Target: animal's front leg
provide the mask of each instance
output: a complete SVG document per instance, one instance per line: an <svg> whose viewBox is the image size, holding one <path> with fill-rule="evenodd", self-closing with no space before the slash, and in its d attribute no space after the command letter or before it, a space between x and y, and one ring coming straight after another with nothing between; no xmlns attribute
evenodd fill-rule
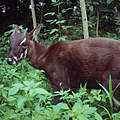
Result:
<svg viewBox="0 0 120 120"><path fill-rule="evenodd" d="M53 92L63 90L61 89L66 90L70 88L70 84L69 79L65 76L64 75L66 74L60 74L62 75L58 74L60 73L54 72L51 74L50 75L50 81L53 91ZM55 96L54 99L54 103L56 104L60 102L61 102L60 97L61 96Z"/></svg>

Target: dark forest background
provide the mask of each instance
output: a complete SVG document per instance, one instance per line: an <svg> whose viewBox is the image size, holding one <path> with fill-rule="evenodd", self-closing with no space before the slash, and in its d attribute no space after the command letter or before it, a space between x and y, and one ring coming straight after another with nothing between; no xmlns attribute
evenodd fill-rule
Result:
<svg viewBox="0 0 120 120"><path fill-rule="evenodd" d="M99 19L99 33L105 34L106 32L118 34L119 36L120 30L120 4L119 0L115 1L111 0L86 0L86 7L88 19L89 27L89 32L91 32L91 36L95 36L94 31L95 33L97 19ZM10 29L9 26L9 25L14 24L22 25L25 27L29 27L27 28L32 29L32 19L30 7L30 1L28 0L1 0L0 3L0 36L6 31ZM62 14L63 19L67 20L66 21L65 24L70 25L72 25L72 29L74 27L78 27L76 28L81 34L83 33L79 30L82 26L81 19L81 14L80 9L79 0L67 0L63 1L61 0L62 3L60 7L60 11L65 10L69 8L72 8ZM54 5L53 5L51 0L35 0L35 6L37 21L38 25L40 23L41 11L43 3L44 3L43 13L42 20L42 25L43 23L45 28L43 29L45 32L45 29L51 29L56 26L53 26L47 22L45 21L52 18L50 17L52 16L44 16L45 14L53 11L57 14L58 10L57 12L58 8Z"/></svg>

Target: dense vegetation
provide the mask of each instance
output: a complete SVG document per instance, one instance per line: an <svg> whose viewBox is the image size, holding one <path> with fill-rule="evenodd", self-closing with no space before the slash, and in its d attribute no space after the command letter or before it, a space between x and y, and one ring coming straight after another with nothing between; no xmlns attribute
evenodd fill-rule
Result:
<svg viewBox="0 0 120 120"><path fill-rule="evenodd" d="M74 36L75 37L72 36L73 39L77 39L81 37L80 35L82 35L82 28L81 24L82 24L80 7L79 0L65 0L67 1L61 0L34 0L35 4L37 21L38 25L42 19L43 27L42 32L43 33L48 32L48 29L51 30L51 28L55 28L58 26L55 26L55 22L52 23L54 24L48 24L50 23L45 20L49 20L53 19L55 20L58 18L63 20L67 20L65 22L65 24L70 25L72 25L74 30L72 31ZM120 28L120 4L119 0L96 0L98 1L92 0L85 0L86 4L87 16L88 16L89 28L90 35L91 37L95 36L96 26L98 22L99 24L99 34L100 36L107 33L107 32L119 34ZM0 22L1 29L0 30L0 36L3 31L8 30L8 25L15 24L21 25L21 24L28 28L28 25L30 30L32 27L32 23L30 5L30 1L24 0L1 0L0 3L0 13L1 17ZM48 15L50 16L43 16L47 13L51 13L49 12L54 12L55 14L54 16ZM49 37L45 35L44 37ZM42 13L42 9L43 7L43 12ZM58 1L57 3L54 1ZM41 3L43 3L44 7ZM59 1L59 5L58 3Z"/></svg>
<svg viewBox="0 0 120 120"><path fill-rule="evenodd" d="M0 95L0 119L5 120L59 120L68 120L71 118L74 120L118 120L120 117L120 113L113 105L110 100L110 94L106 92L108 94L106 94L101 90L96 90L94 89L90 90L86 89L86 87L87 83L84 87L80 85L80 89L78 91L74 92L72 90L64 91L62 90L52 94L52 90L48 80L47 79L45 75L43 70L37 70L30 66L27 62L27 60L24 60L17 65L15 66L9 66L6 61L8 52L8 46L9 34L13 31L11 30L7 32L0 38L1 42L2 41L0 45L0 51L1 55L0 62ZM53 104L53 97L57 95L60 95L62 100L65 101L60 103L56 105ZM22 28L21 25L20 28Z"/></svg>
<svg viewBox="0 0 120 120"><path fill-rule="evenodd" d="M72 93L73 94L69 94L69 89L68 91L64 91L62 90L53 94L52 94L50 86L44 75L44 71L35 70L35 69L30 66L24 61L23 61L16 66L11 66L7 65L6 60L0 60L0 66L1 64L0 71L0 83L1 81L0 88L0 118L3 120L56 120L69 120L70 117L74 120L111 120L118 120L120 117L120 112L117 112L116 108L115 108L111 111L110 105L109 103L108 96L100 90L88 90L87 91L86 86L82 87L75 93L71 91ZM56 104L58 105L53 105L53 96L56 95L61 95L61 99L62 99L67 102Z"/></svg>
<svg viewBox="0 0 120 120"><path fill-rule="evenodd" d="M88 90L86 87L87 84L83 86L80 85L80 89L75 92L71 90L65 91L62 90L55 93L53 93L50 85L47 79L43 70L37 70L30 66L26 60L21 61L18 65L14 66L9 66L6 62L9 46L8 48L9 37L12 30L4 33L0 38L0 120L68 120L72 118L72 120L120 120L120 112L116 108L111 101L110 94L105 90L94 90L96 89ZM54 2L57 0L51 0L51 2L45 4L51 9L45 9L44 12L43 21L41 24L42 27L41 32L39 35L39 41L44 44L50 44L57 41L64 40L71 40L83 38L80 8L79 5L79 0L73 3L72 1L68 0L65 2L61 0ZM86 0L86 5L88 16L89 29L90 37L96 37L96 28L98 18L99 20L99 27L98 36L114 38L119 40L120 35L119 34L120 28L119 30L120 22L119 9L118 7L120 3L116 1L108 0L105 1L101 0L95 2L94 0ZM65 101L60 103L56 105L53 104L53 96L60 95L62 100ZM22 11L22 15L24 13L22 7L19 5L25 5L25 1L21 0L15 8L16 12ZM42 8L39 6L37 1L35 0L36 10L38 14ZM18 26L23 30L22 26ZM29 22L25 24L29 25ZM39 14L36 15L39 17ZM99 17L97 16L99 13Z"/></svg>

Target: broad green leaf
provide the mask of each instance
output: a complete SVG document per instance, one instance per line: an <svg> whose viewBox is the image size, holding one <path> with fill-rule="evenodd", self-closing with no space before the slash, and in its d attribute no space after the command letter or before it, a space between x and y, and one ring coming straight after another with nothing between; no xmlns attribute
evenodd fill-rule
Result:
<svg viewBox="0 0 120 120"><path fill-rule="evenodd" d="M53 19L55 20L46 20L46 22L50 22L48 23L52 24L56 23L57 19Z"/></svg>
<svg viewBox="0 0 120 120"><path fill-rule="evenodd" d="M55 20L46 20L46 22L53 22Z"/></svg>
<svg viewBox="0 0 120 120"><path fill-rule="evenodd" d="M51 16L55 15L55 12L50 12L48 13L47 13L43 16L51 15Z"/></svg>
<svg viewBox="0 0 120 120"><path fill-rule="evenodd" d="M112 0L107 0L107 1L108 6L111 2L112 4Z"/></svg>
<svg viewBox="0 0 120 120"><path fill-rule="evenodd" d="M96 120L103 120L101 116L96 112L95 112L94 116L95 115Z"/></svg>
<svg viewBox="0 0 120 120"><path fill-rule="evenodd" d="M120 120L120 112L116 113L113 113L112 116L113 120Z"/></svg>
<svg viewBox="0 0 120 120"><path fill-rule="evenodd" d="M41 73L45 73L45 71L44 70L40 70Z"/></svg>
<svg viewBox="0 0 120 120"><path fill-rule="evenodd" d="M23 30L23 26L21 25L18 27L22 30Z"/></svg>
<svg viewBox="0 0 120 120"><path fill-rule="evenodd" d="M0 85L0 89L4 87L4 85Z"/></svg>
<svg viewBox="0 0 120 120"><path fill-rule="evenodd" d="M36 83L32 80L33 81L24 81L24 84L30 88L34 86L35 84Z"/></svg>
<svg viewBox="0 0 120 120"><path fill-rule="evenodd" d="M80 120L83 120L81 119L86 120L90 120L88 119L92 116L90 115L94 116L94 112L95 113L97 109L94 107L90 107L89 104L85 104L85 106L80 99L76 104L75 102L75 104L72 109L72 110L74 114L72 115L73 117L74 119L74 117Z"/></svg>
<svg viewBox="0 0 120 120"><path fill-rule="evenodd" d="M91 6L89 7L90 11L93 11L94 10L93 6Z"/></svg>
<svg viewBox="0 0 120 120"><path fill-rule="evenodd" d="M56 2L56 0L51 0L52 2Z"/></svg>
<svg viewBox="0 0 120 120"><path fill-rule="evenodd" d="M49 94L45 89L41 88L34 88L36 89L31 89L29 93L31 97L32 96L33 97L38 94L46 95L50 95Z"/></svg>
<svg viewBox="0 0 120 120"><path fill-rule="evenodd" d="M40 86L41 82L42 81L35 83L34 88L36 88Z"/></svg>
<svg viewBox="0 0 120 120"><path fill-rule="evenodd" d="M14 87L22 88L23 86L23 84L19 83L13 84Z"/></svg>
<svg viewBox="0 0 120 120"><path fill-rule="evenodd" d="M56 24L60 24L65 23L66 20L60 20L62 21L57 21Z"/></svg>
<svg viewBox="0 0 120 120"><path fill-rule="evenodd" d="M24 111L23 109L21 113L25 115L28 114L30 114L30 108L24 108Z"/></svg>
<svg viewBox="0 0 120 120"><path fill-rule="evenodd" d="M53 34L54 32L58 32L59 30L55 28L56 29L52 29L50 32L50 34Z"/></svg>
<svg viewBox="0 0 120 120"><path fill-rule="evenodd" d="M2 96L6 98L7 98L7 91L3 90L2 91Z"/></svg>
<svg viewBox="0 0 120 120"><path fill-rule="evenodd" d="M16 98L11 96L7 98L7 101L11 102L15 100L16 100Z"/></svg>
<svg viewBox="0 0 120 120"><path fill-rule="evenodd" d="M20 109L21 108L23 108L25 101L26 103L27 98L22 96L19 96L18 99L17 103L17 107Z"/></svg>
<svg viewBox="0 0 120 120"><path fill-rule="evenodd" d="M8 93L8 96L13 95L15 95L19 90L19 88L17 87L13 87L12 89L11 87Z"/></svg>
<svg viewBox="0 0 120 120"><path fill-rule="evenodd" d="M66 11L71 10L74 8L70 8L66 9L64 9L63 8L62 13L68 12Z"/></svg>
<svg viewBox="0 0 120 120"><path fill-rule="evenodd" d="M62 26L62 29L67 29L73 27L71 26Z"/></svg>
<svg viewBox="0 0 120 120"><path fill-rule="evenodd" d="M65 110L69 110L69 108L67 104L65 103L58 103L57 105L53 107L53 110L58 112L62 109Z"/></svg>
<svg viewBox="0 0 120 120"><path fill-rule="evenodd" d="M88 103L87 105L85 105L83 106L84 114L92 114L96 112L96 108L94 107L89 107Z"/></svg>
<svg viewBox="0 0 120 120"><path fill-rule="evenodd" d="M65 41L67 37L68 36L61 36L60 38L59 36L59 41Z"/></svg>

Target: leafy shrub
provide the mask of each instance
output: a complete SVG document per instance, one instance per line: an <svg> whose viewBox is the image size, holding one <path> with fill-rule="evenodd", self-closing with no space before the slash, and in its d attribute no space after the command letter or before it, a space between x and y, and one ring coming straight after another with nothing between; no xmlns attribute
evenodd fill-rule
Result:
<svg viewBox="0 0 120 120"><path fill-rule="evenodd" d="M46 18L46 19L50 17L52 18L45 21L51 25L49 26L51 26L53 27L49 29L51 30L47 30L46 34L44 35L49 35L49 40L52 41L54 40L55 42L58 41L64 41L68 39L68 37L65 33L68 29L72 27L72 26L65 25L66 21L63 16L63 14L67 13L68 11L72 9L73 8L61 9L61 6L65 3L59 0L58 1L54 0L52 2L52 4L57 10L58 11L53 11L49 12L44 15Z"/></svg>
<svg viewBox="0 0 120 120"><path fill-rule="evenodd" d="M22 120L21 116L27 115L29 116L37 103L46 104L47 104L46 99L47 97L50 93L45 90L44 88L48 89L50 92L50 86L45 77L44 72L43 70L39 71L40 70L34 70L34 68L33 68L24 61L23 61L15 67L16 66L11 66L7 65L6 60L2 61L0 59L0 66L1 64L0 71L1 71L0 74L0 99L1 103L0 108L0 116L3 116L4 119L17 118L18 118L18 115ZM41 101L43 102L40 102Z"/></svg>
<svg viewBox="0 0 120 120"><path fill-rule="evenodd" d="M84 87L80 86L80 89L76 93L71 90L63 91L64 90L58 91L53 94L49 83L46 78L43 70L37 70L32 67L24 60L17 65L15 66L11 66L7 65L6 60L6 59L3 61L0 60L0 92L0 115L1 119L6 120L59 120L70 120L68 119L77 120L107 120L111 119L114 120L118 120L120 117L120 112L116 112L115 108L111 115L109 115L110 108L108 102L107 104L108 98L108 97L99 90L95 90L95 89L90 90L86 89L86 84ZM56 95L61 95L61 100L67 102L62 102L55 105L53 103L53 96L58 96Z"/></svg>

